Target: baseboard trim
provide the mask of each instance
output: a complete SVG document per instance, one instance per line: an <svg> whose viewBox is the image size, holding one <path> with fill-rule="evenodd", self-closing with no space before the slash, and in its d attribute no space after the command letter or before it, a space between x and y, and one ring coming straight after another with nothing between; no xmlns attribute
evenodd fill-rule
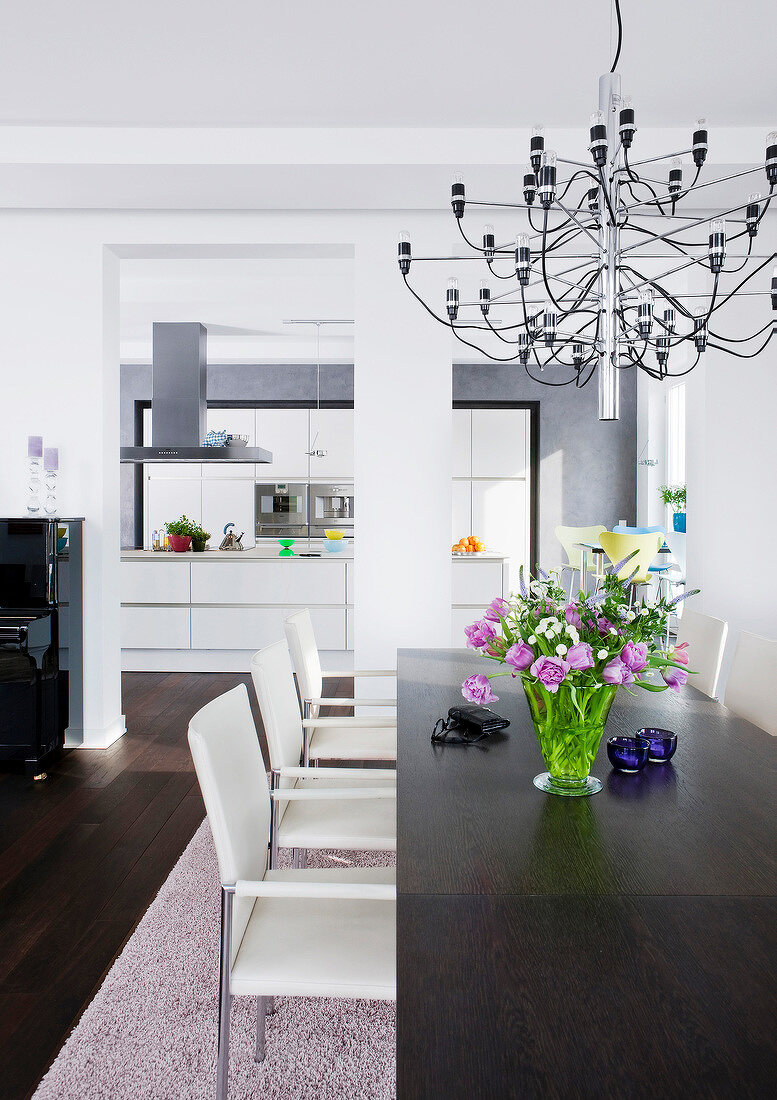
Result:
<svg viewBox="0 0 777 1100"><path fill-rule="evenodd" d="M64 748L101 749L108 748L122 737L126 732L126 719L123 714L107 727L94 729L77 729L69 726L65 733Z"/></svg>

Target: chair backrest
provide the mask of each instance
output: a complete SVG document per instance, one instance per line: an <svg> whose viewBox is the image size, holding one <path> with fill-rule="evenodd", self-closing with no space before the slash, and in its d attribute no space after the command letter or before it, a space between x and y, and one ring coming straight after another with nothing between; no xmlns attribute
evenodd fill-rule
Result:
<svg viewBox="0 0 777 1100"><path fill-rule="evenodd" d="M685 608L679 623L677 633L677 644L687 643L689 666L696 674L690 677L689 683L713 699L715 696L728 629L727 622L711 616Z"/></svg>
<svg viewBox="0 0 777 1100"><path fill-rule="evenodd" d="M661 526L648 526L640 527L619 524L613 527L613 532L636 534L640 534L659 533L666 536L665 528Z"/></svg>
<svg viewBox="0 0 777 1100"><path fill-rule="evenodd" d="M576 547L575 543L599 543L601 534L607 531L606 526L601 524L583 527L559 526L555 528L555 536L561 544L566 554L570 567L580 570L581 566L582 551Z"/></svg>
<svg viewBox="0 0 777 1100"><path fill-rule="evenodd" d="M202 707L189 722L188 739L215 846L221 881L226 885L239 879L261 880L266 870L270 823L270 801L265 768L245 684L241 684ZM233 959L239 946L253 907L253 898L236 898L233 911Z"/></svg>
<svg viewBox="0 0 777 1100"><path fill-rule="evenodd" d="M618 563L636 550L635 555L617 572L618 580L624 580L637 570L634 581L638 583L645 583L649 578L649 568L655 558L662 543L662 536L656 533L640 534L632 534L620 532L603 532L599 540L607 556L613 565Z"/></svg>
<svg viewBox="0 0 777 1100"><path fill-rule="evenodd" d="M774 705L774 685L777 680L777 641L742 631L739 636L735 657L728 678L724 702L726 706L773 736L777 736L777 710Z"/></svg>
<svg viewBox="0 0 777 1100"><path fill-rule="evenodd" d="M252 656L250 664L252 678L258 701L269 750L271 769L299 765L303 746L301 718L291 661L286 641L280 641L258 651Z"/></svg>
<svg viewBox="0 0 777 1100"><path fill-rule="evenodd" d="M323 676L311 617L308 609L302 609L284 619L284 627L287 641L299 687L301 700L322 697L323 685ZM311 717L318 717L318 707L312 707Z"/></svg>

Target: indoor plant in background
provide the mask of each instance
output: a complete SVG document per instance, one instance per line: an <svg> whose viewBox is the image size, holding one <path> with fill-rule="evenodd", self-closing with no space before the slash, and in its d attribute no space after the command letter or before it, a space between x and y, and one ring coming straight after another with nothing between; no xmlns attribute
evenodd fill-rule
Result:
<svg viewBox="0 0 777 1100"><path fill-rule="evenodd" d="M178 520L167 522L165 526L170 539L171 549L176 552L184 552L189 550L195 533L199 529L199 525L188 519L184 514Z"/></svg>
<svg viewBox="0 0 777 1100"><path fill-rule="evenodd" d="M675 532L685 533L686 529L686 487L684 484L675 486L661 486L659 491L665 506L671 506L674 512L673 519L673 528Z"/></svg>
<svg viewBox="0 0 777 1100"><path fill-rule="evenodd" d="M201 525L194 522L191 526L191 547L193 552L204 552L208 541L212 534L204 531Z"/></svg>
<svg viewBox="0 0 777 1100"><path fill-rule="evenodd" d="M610 567L599 592L591 597L582 592L570 603L555 574L531 581L528 587L520 570L521 594L493 600L482 619L465 629L468 646L479 650L486 658L503 666L503 671L470 676L462 685L462 693L469 701L485 704L498 700L489 681L496 676L520 677L547 771L534 779L535 785L552 793L575 796L590 794L601 789L601 783L589 775L617 689L631 685L650 691L678 690L688 679L686 648L665 652L662 644L670 608L693 592L668 601L629 603L629 580L619 582L616 575L629 558Z"/></svg>

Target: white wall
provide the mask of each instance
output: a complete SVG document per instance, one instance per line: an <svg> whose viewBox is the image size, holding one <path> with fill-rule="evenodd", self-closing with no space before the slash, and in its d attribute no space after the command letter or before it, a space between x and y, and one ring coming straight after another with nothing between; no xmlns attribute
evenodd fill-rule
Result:
<svg viewBox="0 0 777 1100"><path fill-rule="evenodd" d="M365 535L356 555L356 664L393 663L396 647L408 644L447 645L450 625L450 489L449 468L451 409L450 352L445 335L409 301L396 266L397 229L414 226L413 219L391 213L347 214L252 214L100 213L15 211L3 213L0 231L0 408L4 412L0 446L0 514L24 513L26 436L36 432L60 447L62 512L86 516L85 743L99 746L113 739L121 727L119 622L119 305L117 256L166 256L203 249L213 256L222 247L260 254L263 246L346 244L355 250L358 272L356 320L356 478ZM423 498L422 518L412 528L407 524L408 506L418 492ZM424 228L444 223L449 234L449 215L423 216Z"/></svg>

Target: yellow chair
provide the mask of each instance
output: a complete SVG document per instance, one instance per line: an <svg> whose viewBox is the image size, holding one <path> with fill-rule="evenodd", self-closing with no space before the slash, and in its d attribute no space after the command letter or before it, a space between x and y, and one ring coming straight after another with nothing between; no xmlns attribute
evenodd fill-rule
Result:
<svg viewBox="0 0 777 1100"><path fill-rule="evenodd" d="M568 564L561 566L561 571L571 570L570 587L570 600L572 596L572 586L574 579L574 571L581 571L583 551L575 544L584 543L599 544L601 534L607 531L606 525L593 525L584 527L560 526L555 527L555 534L562 546L568 558Z"/></svg>
<svg viewBox="0 0 777 1100"><path fill-rule="evenodd" d="M636 571L632 584L648 584L651 577L650 568L663 542L663 535L655 532L640 534L604 531L600 537L599 541L611 563L615 565L636 551L633 557L622 566L616 575L618 580L623 581Z"/></svg>

